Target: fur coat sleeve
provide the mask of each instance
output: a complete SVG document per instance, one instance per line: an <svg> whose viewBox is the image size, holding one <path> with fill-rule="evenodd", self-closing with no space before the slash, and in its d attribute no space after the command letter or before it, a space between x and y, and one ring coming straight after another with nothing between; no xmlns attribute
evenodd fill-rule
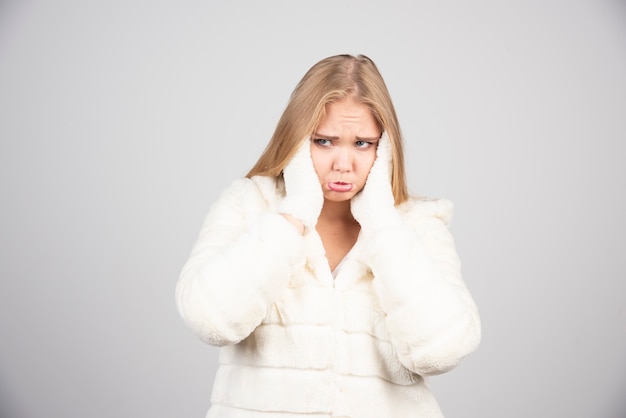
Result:
<svg viewBox="0 0 626 418"><path fill-rule="evenodd" d="M397 207L403 218L403 224L382 232L368 243L366 253L367 262L374 276L373 287L380 304L386 315L386 326L392 343L401 363L409 370L422 376L442 373L454 368L461 359L476 349L480 340L481 329L477 308L461 277L459 260L452 237L447 225L452 215L452 203L446 200L412 199Z"/></svg>
<svg viewBox="0 0 626 418"><path fill-rule="evenodd" d="M304 246L301 237L290 223L270 208L258 183L246 178L234 182L222 195L211 208L205 219L198 238L182 271L176 289L176 300L178 309L187 326L204 341L212 345L220 346L237 343L246 337L261 323L269 308L289 281L293 269L304 262Z"/></svg>
<svg viewBox="0 0 626 418"><path fill-rule="evenodd" d="M304 278L307 262L315 267L318 254L311 254L311 241L299 235L296 229L275 210L282 197L272 178L240 179L231 185L210 209L191 254L181 273L176 290L176 300L179 311L187 326L204 341L212 345L222 346L238 343L250 335L266 318L294 277ZM401 213L402 223L383 231L356 246L353 257L359 259L363 268L350 270L364 273L363 277L350 279L369 282L371 298L363 308L381 310L385 333L400 364L410 372L422 376L442 373L455 367L459 361L478 346L481 332L478 312L473 300L461 277L460 263L448 225L452 212L452 204L445 200L411 199L395 208ZM319 262L326 262L322 254Z"/></svg>

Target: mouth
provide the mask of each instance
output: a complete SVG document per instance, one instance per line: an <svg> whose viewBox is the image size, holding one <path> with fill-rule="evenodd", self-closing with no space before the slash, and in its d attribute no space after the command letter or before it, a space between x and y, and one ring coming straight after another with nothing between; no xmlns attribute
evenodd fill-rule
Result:
<svg viewBox="0 0 626 418"><path fill-rule="evenodd" d="M341 182L329 182L328 185L329 190L337 192L348 192L352 190L353 188L353 184L349 183Z"/></svg>

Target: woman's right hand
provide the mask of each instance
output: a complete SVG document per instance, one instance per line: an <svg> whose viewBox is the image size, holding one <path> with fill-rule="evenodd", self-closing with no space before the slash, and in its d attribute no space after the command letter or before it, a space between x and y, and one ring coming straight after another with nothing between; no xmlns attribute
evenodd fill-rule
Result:
<svg viewBox="0 0 626 418"><path fill-rule="evenodd" d="M302 222L299 229L302 234L305 227L314 228L316 224L323 205L323 193L312 161L310 149L310 140L308 136L302 142L297 151L283 171L286 192L285 197L278 208L278 212L282 214L288 220L298 227L297 221Z"/></svg>

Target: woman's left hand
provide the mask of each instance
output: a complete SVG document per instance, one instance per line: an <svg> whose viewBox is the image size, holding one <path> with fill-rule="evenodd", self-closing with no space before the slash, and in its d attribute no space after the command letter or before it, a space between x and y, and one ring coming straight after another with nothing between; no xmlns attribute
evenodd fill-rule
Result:
<svg viewBox="0 0 626 418"><path fill-rule="evenodd" d="M465 356L476 348L480 340L480 319L475 305L461 278L460 265L453 240L446 226L437 215L426 209L420 214L420 205L414 204L412 210L418 211L407 218L395 209L390 176L392 164L389 140L385 134L379 141L376 159L371 169L364 189L351 200L351 211L360 224L366 240L366 249L362 260L371 270L373 277L372 286L382 309L385 313L385 323L394 349L401 363L412 372L422 375L438 374L451 369Z"/></svg>
<svg viewBox="0 0 626 418"><path fill-rule="evenodd" d="M354 217L359 223L365 234L373 234L391 225L396 224L401 221L399 214L395 209L394 200L391 183L392 155L390 142L386 132L383 133L378 143L376 154L376 158L368 176L364 187L351 201L351 210Z"/></svg>

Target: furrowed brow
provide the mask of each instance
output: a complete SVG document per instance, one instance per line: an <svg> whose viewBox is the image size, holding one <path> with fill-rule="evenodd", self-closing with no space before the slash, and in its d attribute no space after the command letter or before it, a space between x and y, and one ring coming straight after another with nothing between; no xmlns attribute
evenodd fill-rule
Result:
<svg viewBox="0 0 626 418"><path fill-rule="evenodd" d="M323 139L334 140L338 140L341 139L337 136L326 135L322 133L316 132L312 136L317 137ZM370 142L375 142L379 141L380 137L361 137L357 136L355 139L359 141Z"/></svg>
<svg viewBox="0 0 626 418"><path fill-rule="evenodd" d="M333 136L327 135L317 132L316 131L313 135L314 137L318 137L322 139L334 140L338 140L340 138L337 136Z"/></svg>

